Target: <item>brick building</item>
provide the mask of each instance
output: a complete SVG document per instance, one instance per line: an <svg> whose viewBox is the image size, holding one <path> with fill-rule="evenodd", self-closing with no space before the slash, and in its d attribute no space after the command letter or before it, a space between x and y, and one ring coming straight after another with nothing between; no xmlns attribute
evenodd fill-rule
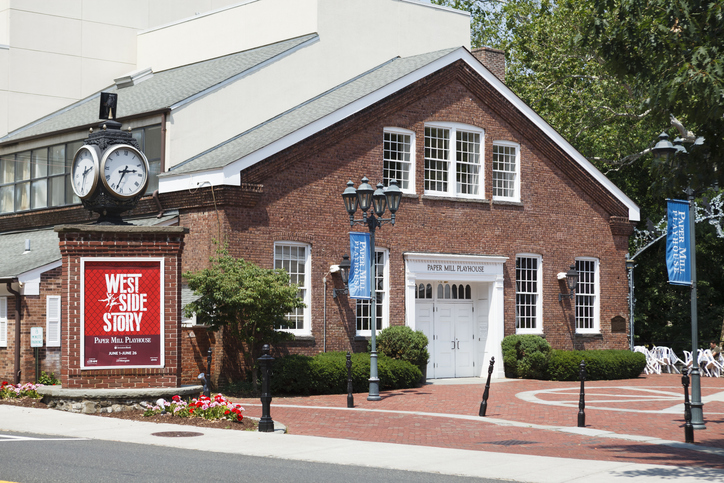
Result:
<svg viewBox="0 0 724 483"><path fill-rule="evenodd" d="M500 342L505 335L516 333L542 334L556 348L599 349L628 347L626 255L632 223L638 221L638 207L504 85L504 53L488 48L471 52L459 31L468 39L468 18L459 12L411 0L380 0L364 7L322 1L301 3L318 14L307 32L292 21L294 35L212 57L163 60L163 69L137 70L103 91L118 93L118 118L138 139L158 177L128 219L137 223L186 226L181 271L205 268L219 238L228 244L230 252L265 267L286 268L308 306L293 315L295 340L273 348L277 354L366 349L371 326L368 303L332 293L343 286L339 275L329 270L350 252L348 232L367 230L351 227L340 196L347 183L367 176L372 184L398 179L404 194L395 225L377 229L377 328L405 324L428 335L431 357L428 378L482 376L492 355L501 362ZM58 346L74 342L63 324L67 295L63 294L56 224L91 223L93 219L66 188L68 163L91 127L98 126L96 96L92 96L0 138L0 245L12 261L0 263L0 377L11 378L15 367L16 321L20 317L20 365L25 381L32 372L29 327L47 327L42 369L59 372ZM434 39L435 48L420 44L427 28L413 28L408 42L385 42L356 59L344 41L360 14L390 18L390 13L428 25L448 22L458 26L452 35ZM207 347L214 347L214 377L237 377L241 370L233 342L190 320L178 322L182 382L192 382L205 364ZM199 22L226 22L250 8L276 4L279 0L254 2L139 35L139 48L154 50ZM560 276L574 264L580 275L575 298L558 298L569 291ZM360 33L359 46L380 33L372 29ZM502 364L496 364L495 377L503 377Z"/></svg>

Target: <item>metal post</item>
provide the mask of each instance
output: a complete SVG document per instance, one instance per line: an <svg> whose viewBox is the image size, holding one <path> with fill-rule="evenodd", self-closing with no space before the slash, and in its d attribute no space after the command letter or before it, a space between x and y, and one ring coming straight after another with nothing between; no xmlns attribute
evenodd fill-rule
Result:
<svg viewBox="0 0 724 483"><path fill-rule="evenodd" d="M376 293L375 289L376 281L376 264L375 241L375 232L377 224L377 219L372 212L368 220L368 225L370 234L371 256L370 268L372 279L372 283L370 288L371 340L370 369L369 390L368 401L377 401L381 400L379 392L378 364L376 346Z"/></svg>
<svg viewBox="0 0 724 483"><path fill-rule="evenodd" d="M691 386L692 391L691 398L691 405L692 423L694 429L706 429L703 418L703 403L701 399L700 373L698 362L698 332L697 309L697 289L695 225L696 211L692 188L687 189L689 205L690 254L691 266L691 309L692 355Z"/></svg>
<svg viewBox="0 0 724 483"><path fill-rule="evenodd" d="M262 416L258 424L258 432L274 432L274 423L270 415L270 405L272 398L270 392L271 363L275 360L270 354L270 345L265 343L262 349L263 354L258 360L262 374L262 392L261 396L262 408Z"/></svg>
<svg viewBox="0 0 724 483"><path fill-rule="evenodd" d="M635 263L633 259L629 259L625 261L628 272L629 280L629 318L630 346L630 350L633 351L635 342L634 337L634 313L635 299L634 292L635 294L634 277L634 273Z"/></svg>
<svg viewBox="0 0 724 483"><path fill-rule="evenodd" d="M684 416L685 418L685 443L694 443L694 430L691 419L692 418L691 409L691 405L689 399L688 389L689 385L689 378L684 369L684 373L682 376L682 384L684 388L685 404L684 402L685 408Z"/></svg>
<svg viewBox="0 0 724 483"><path fill-rule="evenodd" d="M479 416L484 417L486 416L487 405L487 401L489 396L490 383L495 361L493 356L491 358L488 371L488 375L479 412Z"/></svg>
<svg viewBox="0 0 724 483"><path fill-rule="evenodd" d="M212 352L212 348L208 348L207 357L207 369L205 377L204 396L210 397L211 390L210 392L211 381L211 370Z"/></svg>
<svg viewBox="0 0 724 483"><path fill-rule="evenodd" d="M347 389L348 393L347 398L347 408L354 408L353 388L352 373L352 365L351 356L350 352L347 352L346 357L346 364L348 376L347 381Z"/></svg>
<svg viewBox="0 0 724 483"><path fill-rule="evenodd" d="M38 383L39 375L39 348L35 346L34 350L35 366L35 381L36 385Z"/></svg>
<svg viewBox="0 0 724 483"><path fill-rule="evenodd" d="M580 364L580 368L579 372L581 384L580 389L579 404L578 423L578 427L585 427L585 411L584 413L585 404L584 383L586 376L586 365L583 359Z"/></svg>

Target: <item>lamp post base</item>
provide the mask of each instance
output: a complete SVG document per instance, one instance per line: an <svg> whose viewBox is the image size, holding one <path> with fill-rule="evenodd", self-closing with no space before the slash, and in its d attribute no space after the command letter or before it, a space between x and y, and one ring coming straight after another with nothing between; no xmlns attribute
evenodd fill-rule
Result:
<svg viewBox="0 0 724 483"><path fill-rule="evenodd" d="M379 392L379 378L369 378L369 394L367 398L368 401L380 401L381 399Z"/></svg>

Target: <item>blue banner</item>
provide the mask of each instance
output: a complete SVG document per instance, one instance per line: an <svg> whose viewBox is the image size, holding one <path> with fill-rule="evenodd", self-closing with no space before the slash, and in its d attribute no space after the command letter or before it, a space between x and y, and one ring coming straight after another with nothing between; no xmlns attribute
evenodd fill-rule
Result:
<svg viewBox="0 0 724 483"><path fill-rule="evenodd" d="M371 257L370 234L362 232L350 232L350 243L351 263L348 280L349 298L371 300L371 286L372 280L370 267Z"/></svg>
<svg viewBox="0 0 724 483"><path fill-rule="evenodd" d="M669 279L669 283L677 285L691 285L690 230L690 223L689 202L681 200L667 200L667 217L666 262Z"/></svg>

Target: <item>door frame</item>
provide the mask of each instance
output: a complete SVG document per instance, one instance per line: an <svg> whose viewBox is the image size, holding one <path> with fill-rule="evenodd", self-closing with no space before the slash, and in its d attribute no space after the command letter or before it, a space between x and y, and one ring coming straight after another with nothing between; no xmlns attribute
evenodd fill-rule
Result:
<svg viewBox="0 0 724 483"><path fill-rule="evenodd" d="M467 283L476 284L478 294L474 297L473 304L474 310L479 311L478 307L484 308L485 313L475 312L473 321L476 332L474 337L486 347L477 347L474 354L475 362L474 377L487 377L487 370L491 356L496 358L492 378L504 378L501 343L504 336L504 264L509 257L498 256L437 254L411 252L404 254L405 266L405 323L416 331L416 302L415 294L419 282L438 282L444 279L452 283ZM481 327L487 327L487 334L480 334ZM485 326L478 321L485 320Z"/></svg>

